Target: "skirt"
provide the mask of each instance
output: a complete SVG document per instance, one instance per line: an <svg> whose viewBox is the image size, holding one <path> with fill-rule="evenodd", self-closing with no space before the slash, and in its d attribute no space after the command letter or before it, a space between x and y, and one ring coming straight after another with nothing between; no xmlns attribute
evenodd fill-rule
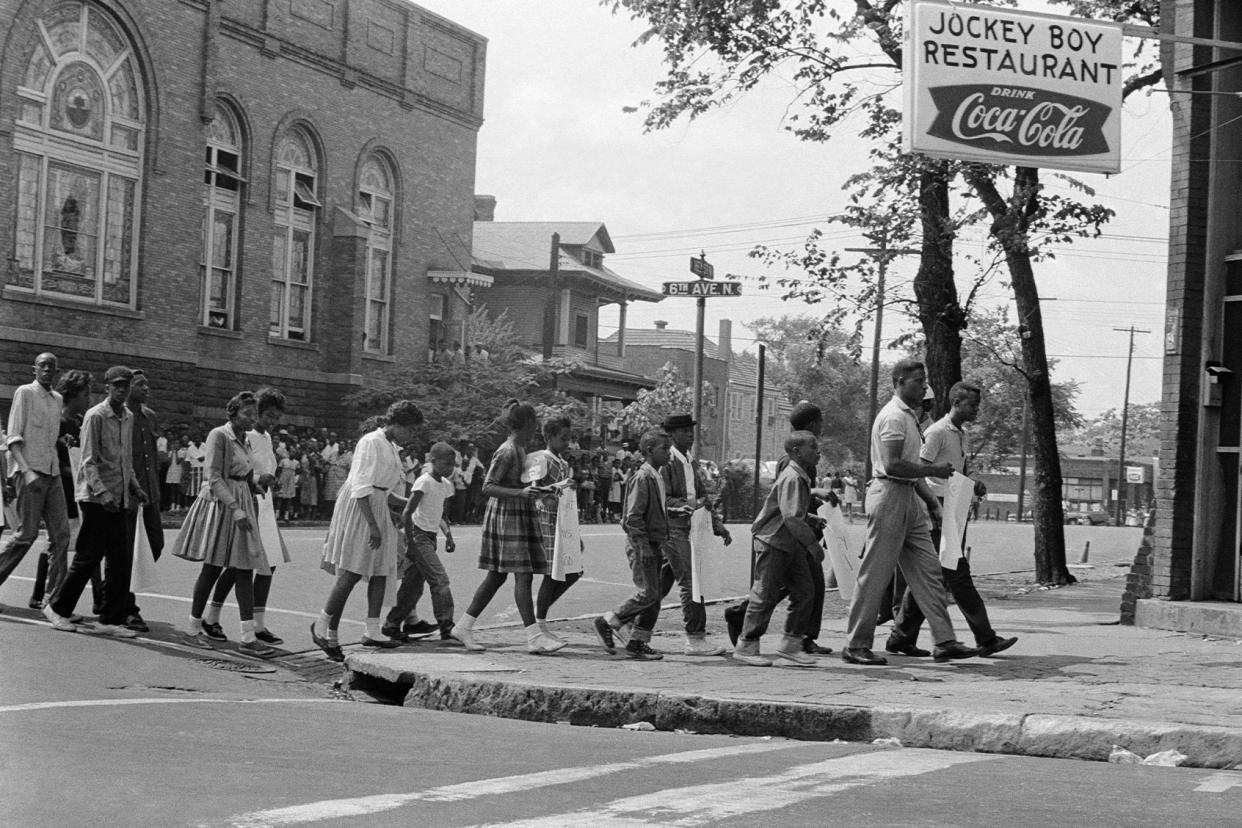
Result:
<svg viewBox="0 0 1242 828"><path fill-rule="evenodd" d="M221 567L253 571L258 574L271 574L260 537L256 501L246 481L227 481L234 500L250 519L251 531L239 530L233 515L233 510L214 498L207 492L201 493L190 507L173 544L172 553L176 557Z"/></svg>
<svg viewBox="0 0 1242 828"><path fill-rule="evenodd" d="M390 577L390 586L395 578L399 553L399 533L389 516L386 492L373 491L367 496L373 513L380 527L382 540L378 549L371 549L369 543L370 530L361 510L360 499L351 497L339 498L336 502L324 548L321 568L334 575L340 570L357 574L368 580L372 577Z"/></svg>
<svg viewBox="0 0 1242 828"><path fill-rule="evenodd" d="M533 501L526 497L516 498L512 497L498 498L488 498L483 520L482 539L479 568L494 572L546 574L550 572L549 560L545 551L537 513Z"/></svg>
<svg viewBox="0 0 1242 828"><path fill-rule="evenodd" d="M290 499L296 496L297 490L296 486L297 482L296 473L292 468L281 468L278 474L277 483L278 492L277 497L284 499Z"/></svg>

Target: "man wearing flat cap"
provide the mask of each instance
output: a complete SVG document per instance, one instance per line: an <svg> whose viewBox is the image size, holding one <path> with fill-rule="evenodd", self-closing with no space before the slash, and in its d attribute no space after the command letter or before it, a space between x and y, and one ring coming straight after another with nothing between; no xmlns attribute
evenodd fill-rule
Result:
<svg viewBox="0 0 1242 828"><path fill-rule="evenodd" d="M714 511L702 476L688 456L694 441L695 422L691 414L671 414L663 421L662 428L671 436L670 460L660 470L665 486L669 529L668 538L663 546L664 563L661 572L661 595L667 595L675 583L680 585L680 598L685 628L685 655L712 656L725 654L726 649L709 640L706 635L706 612L703 602L695 600L692 571L691 526L692 516L699 507L707 507L711 515L713 533L724 540L726 545L732 542L730 534Z"/></svg>
<svg viewBox="0 0 1242 828"><path fill-rule="evenodd" d="M104 560L108 572L99 620L92 632L126 638L135 637L136 633L125 626L129 600L129 587L132 558L126 511L139 509L148 498L133 473L133 414L126 406L134 371L123 366L113 366L103 375L107 398L86 412L81 429L82 467L75 498L81 505L82 523L75 556L59 595L43 611L56 630L72 632L77 629L69 620L84 589L96 567Z"/></svg>

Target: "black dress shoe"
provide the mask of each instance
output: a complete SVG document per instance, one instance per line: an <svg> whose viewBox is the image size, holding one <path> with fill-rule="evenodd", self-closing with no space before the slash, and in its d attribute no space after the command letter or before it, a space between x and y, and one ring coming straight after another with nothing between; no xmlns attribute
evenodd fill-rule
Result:
<svg viewBox="0 0 1242 828"><path fill-rule="evenodd" d="M406 622L403 626L402 631L408 635L415 636L427 636L436 633L439 629L439 625L421 619L414 623Z"/></svg>
<svg viewBox="0 0 1242 828"><path fill-rule="evenodd" d="M400 626L394 625L386 625L381 628L381 632L388 638L401 643L409 642L410 636L403 632Z"/></svg>
<svg viewBox="0 0 1242 828"><path fill-rule="evenodd" d="M886 643L885 648L887 652L912 657L926 657L933 654L929 651L918 647L912 643L904 642L890 637Z"/></svg>
<svg viewBox="0 0 1242 828"><path fill-rule="evenodd" d="M373 639L367 636L363 636L360 642L362 646L377 649L392 649L400 646L400 642L385 638L381 639Z"/></svg>
<svg viewBox="0 0 1242 828"><path fill-rule="evenodd" d="M841 653L842 660L848 663L866 666L887 665L887 658L877 656L868 648L844 648Z"/></svg>
<svg viewBox="0 0 1242 828"><path fill-rule="evenodd" d="M329 660L336 662L343 662L345 658L343 651L339 645L331 643L328 639L318 636L315 630L314 621L310 626L310 631L313 643L325 653Z"/></svg>
<svg viewBox="0 0 1242 828"><path fill-rule="evenodd" d="M829 655L833 653L833 649L829 647L820 646L813 638L804 638L802 646L803 652L812 655Z"/></svg>
<svg viewBox="0 0 1242 828"><path fill-rule="evenodd" d="M980 651L975 648L967 647L956 640L944 645L936 645L933 656L934 661L941 663L953 660L971 658L979 655Z"/></svg>
<svg viewBox="0 0 1242 828"><path fill-rule="evenodd" d="M1004 638L997 636L989 643L980 647L978 655L981 657L988 657L1008 649L1018 641L1017 637Z"/></svg>

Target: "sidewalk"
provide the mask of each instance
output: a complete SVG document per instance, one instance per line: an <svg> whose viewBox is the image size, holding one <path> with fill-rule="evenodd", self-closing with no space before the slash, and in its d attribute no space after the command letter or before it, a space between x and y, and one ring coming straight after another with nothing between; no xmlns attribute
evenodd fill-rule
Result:
<svg viewBox="0 0 1242 828"><path fill-rule="evenodd" d="M476 631L487 652L473 654L440 642L412 644L397 650L348 654L347 667L355 684L401 693L407 706L525 719L610 727L646 720L658 729L851 741L897 738L906 746L1104 760L1115 743L1143 756L1173 747L1188 755L1187 766L1232 767L1242 759L1242 642L1117 625L1118 608L1124 585L1124 569L1091 574L1098 579L1059 589L1016 593L1012 584L980 582L994 626L1000 634L1021 636L1014 648L996 657L943 664L890 654L886 668L845 665L834 652L813 668L742 666L726 657L698 658L681 656L680 611L665 607L652 645L667 655L662 662L637 662L603 653L586 618L552 623L555 632L571 642L559 654L543 657L526 654L522 631L516 625ZM829 592L820 642L839 651L845 640L845 606L835 592ZM723 603L709 606L709 629L724 644ZM959 612L952 611L961 638L972 644ZM765 654L775 648L779 636L771 631L762 643ZM887 627L877 630L876 651L882 653ZM784 618L777 616L771 628L779 633Z"/></svg>

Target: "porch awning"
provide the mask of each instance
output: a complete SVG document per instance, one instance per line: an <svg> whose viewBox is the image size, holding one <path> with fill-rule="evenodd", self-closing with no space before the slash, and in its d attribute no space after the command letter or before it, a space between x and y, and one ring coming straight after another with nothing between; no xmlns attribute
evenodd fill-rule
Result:
<svg viewBox="0 0 1242 828"><path fill-rule="evenodd" d="M459 287L486 288L492 286L494 277L469 271L430 270L427 275L432 283L447 284Z"/></svg>

